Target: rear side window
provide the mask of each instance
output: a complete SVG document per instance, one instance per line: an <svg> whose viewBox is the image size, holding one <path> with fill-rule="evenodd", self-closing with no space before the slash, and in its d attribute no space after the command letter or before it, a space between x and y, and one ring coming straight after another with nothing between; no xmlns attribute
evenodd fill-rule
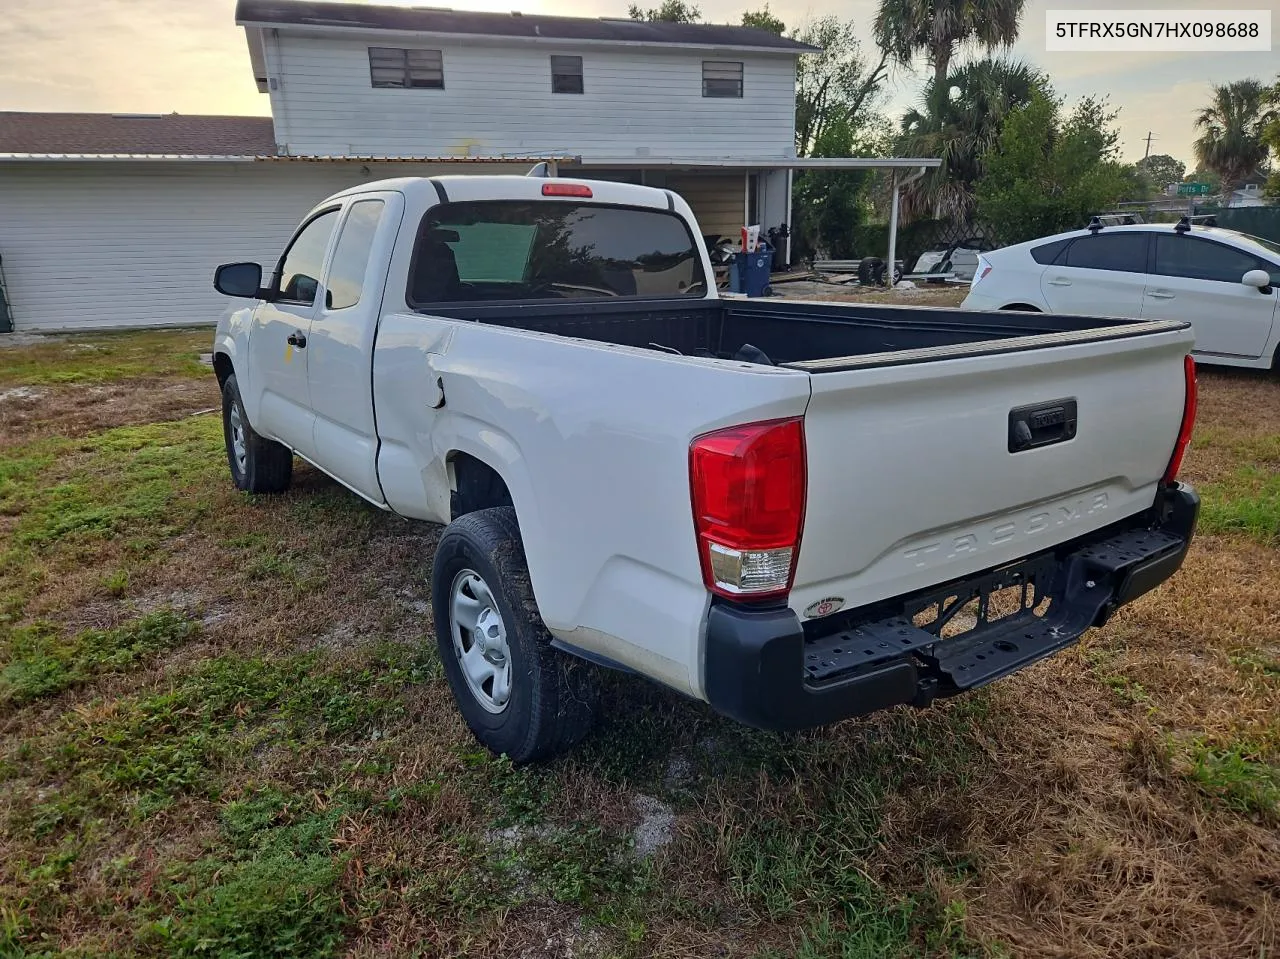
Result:
<svg viewBox="0 0 1280 959"><path fill-rule="evenodd" d="M358 305L373 242L384 206L383 200L361 200L353 204L344 223L335 250L326 287L326 308L332 310L346 309Z"/></svg>
<svg viewBox="0 0 1280 959"><path fill-rule="evenodd" d="M1101 232L1090 236L1077 238L1066 252L1065 259L1058 262L1069 267L1140 273L1146 273L1147 236L1145 232L1126 231L1113 233Z"/></svg>
<svg viewBox="0 0 1280 959"><path fill-rule="evenodd" d="M1031 255L1036 262L1043 264L1051 264L1071 241L1070 238L1045 244L1032 248Z"/></svg>
<svg viewBox="0 0 1280 959"><path fill-rule="evenodd" d="M706 294L705 279L697 246L684 221L672 213L641 208L585 204L574 201L467 201L442 204L429 210L419 228L406 296L409 305L471 301L611 298L621 296L693 296Z"/></svg>
<svg viewBox="0 0 1280 959"><path fill-rule="evenodd" d="M1160 275L1239 284L1244 274L1250 270L1263 269L1274 274L1275 269L1246 252L1211 241L1189 236L1164 234L1156 236L1155 272Z"/></svg>

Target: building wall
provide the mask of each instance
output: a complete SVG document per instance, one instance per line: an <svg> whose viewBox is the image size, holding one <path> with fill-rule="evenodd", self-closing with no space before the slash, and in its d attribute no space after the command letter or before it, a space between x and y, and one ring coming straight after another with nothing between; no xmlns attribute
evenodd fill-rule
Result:
<svg viewBox="0 0 1280 959"><path fill-rule="evenodd" d="M725 157L794 155L794 56L608 47L543 42L467 43L457 38L413 41L382 35L366 39L299 36L282 32L266 39L267 72L277 88L270 92L277 139L292 154L353 155L566 154L590 157L671 156ZM442 50L444 89L392 89L371 87L367 50L370 45L423 47ZM702 61L706 59L742 60L744 64L744 96L740 99L702 97ZM550 57L553 53L583 57L584 94L552 94Z"/></svg>
<svg viewBox="0 0 1280 959"><path fill-rule="evenodd" d="M269 272L304 214L328 195L363 181L413 173L459 173L457 166L371 165L366 176L359 165L291 162L234 164L189 163L49 163L6 164L0 167L0 247L15 328L26 331L213 323L233 301L212 290L213 268L227 261L258 261ZM484 166L484 172L525 172L525 167Z"/></svg>

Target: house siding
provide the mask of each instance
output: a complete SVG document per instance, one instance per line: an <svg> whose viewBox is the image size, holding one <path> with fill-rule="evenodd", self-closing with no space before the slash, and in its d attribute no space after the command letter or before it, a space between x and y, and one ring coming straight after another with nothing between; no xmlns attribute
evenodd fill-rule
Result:
<svg viewBox="0 0 1280 959"><path fill-rule="evenodd" d="M15 328L26 331L212 323L234 302L212 290L212 275L218 263L256 260L269 272L306 211L326 197L359 182L395 176L459 172L453 167L400 164L371 166L372 175L363 175L359 164L233 163L15 163L0 169L0 248ZM524 167L494 166L483 172L524 172Z"/></svg>
<svg viewBox="0 0 1280 959"><path fill-rule="evenodd" d="M354 155L567 154L594 157L689 157L794 156L794 56L646 49L550 43L464 43L455 38L409 40L386 36L325 38L282 33L266 38L266 58L278 141L292 154ZM444 90L372 88L367 50L369 46L412 46L443 50ZM741 60L744 64L744 95L741 99L702 97L702 63L705 59ZM584 94L552 94L550 60L552 54L583 57Z"/></svg>

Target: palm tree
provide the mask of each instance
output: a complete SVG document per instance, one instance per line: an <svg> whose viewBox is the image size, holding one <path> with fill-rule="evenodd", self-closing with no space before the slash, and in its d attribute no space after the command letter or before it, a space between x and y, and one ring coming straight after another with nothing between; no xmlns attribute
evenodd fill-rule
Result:
<svg viewBox="0 0 1280 959"><path fill-rule="evenodd" d="M1262 166L1268 155L1268 145L1265 138L1266 128L1277 119L1277 90L1251 78L1223 85L1213 85L1211 104L1202 109L1195 119L1195 128L1203 131L1194 144L1195 156L1204 166L1221 175L1224 204L1229 206L1236 186L1245 178Z"/></svg>
<svg viewBox="0 0 1280 959"><path fill-rule="evenodd" d="M969 223L974 209L974 184L981 175L981 156L998 140L1005 119L1013 109L1031 102L1035 94L1047 90L1045 77L1025 62L1000 59L985 59L966 64L940 86L936 78L926 85L920 107L911 109L903 116L897 150L901 156L941 156L942 165L903 189L902 214L906 221L923 216Z"/></svg>
<svg viewBox="0 0 1280 959"><path fill-rule="evenodd" d="M960 46L972 43L980 45L988 55L1011 46L1017 39L1025 0L881 0L874 26L876 42L898 62L905 66L918 54L925 54L934 71L933 87L941 92L952 59Z"/></svg>

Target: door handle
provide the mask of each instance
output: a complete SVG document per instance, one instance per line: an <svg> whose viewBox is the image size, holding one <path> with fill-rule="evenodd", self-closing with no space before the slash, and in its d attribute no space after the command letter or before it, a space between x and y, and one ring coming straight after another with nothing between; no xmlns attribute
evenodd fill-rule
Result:
<svg viewBox="0 0 1280 959"><path fill-rule="evenodd" d="M1176 295L1171 292L1163 290L1156 290L1154 291L1148 291L1147 296L1157 299L1174 299Z"/></svg>
<svg viewBox="0 0 1280 959"><path fill-rule="evenodd" d="M286 342L290 345L300 349L305 349L307 341L306 336L299 331L295 331L288 336Z"/></svg>
<svg viewBox="0 0 1280 959"><path fill-rule="evenodd" d="M1063 287L1072 285L1069 279L1058 277L1048 281L1048 285Z"/></svg>

